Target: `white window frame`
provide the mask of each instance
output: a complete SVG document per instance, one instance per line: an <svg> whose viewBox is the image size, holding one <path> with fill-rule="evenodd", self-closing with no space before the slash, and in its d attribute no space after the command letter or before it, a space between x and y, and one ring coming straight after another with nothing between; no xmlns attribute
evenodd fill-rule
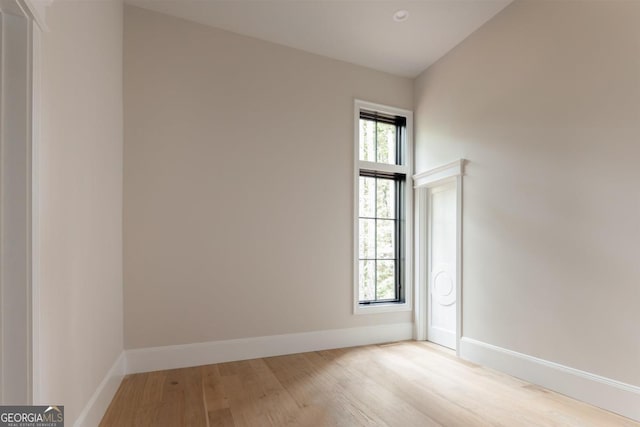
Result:
<svg viewBox="0 0 640 427"><path fill-rule="evenodd" d="M412 178L413 162L413 115L412 111L355 99L354 104L354 185L353 232L353 264L354 268L353 283L353 298L354 314L368 314L407 311L412 311L413 279L413 186ZM359 304L359 187L360 169L376 170L380 171L402 173L407 177L404 186L405 220L405 234L404 238L405 252L404 268L405 272L405 280L403 284L404 301L372 304ZM384 114L406 117L405 154L405 160L403 165L391 165L359 160L359 123L361 110L375 111Z"/></svg>

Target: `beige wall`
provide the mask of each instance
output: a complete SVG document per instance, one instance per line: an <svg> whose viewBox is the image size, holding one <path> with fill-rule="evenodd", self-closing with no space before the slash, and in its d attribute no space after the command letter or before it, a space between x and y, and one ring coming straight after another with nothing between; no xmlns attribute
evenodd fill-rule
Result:
<svg viewBox="0 0 640 427"><path fill-rule="evenodd" d="M640 336L637 329L640 324L640 262L640 205L638 197L640 137L640 2L516 1L417 79L415 86L417 172L463 157L469 160L464 186L464 273L463 334L478 340L640 386Z"/></svg>
<svg viewBox="0 0 640 427"><path fill-rule="evenodd" d="M116 1L80 2L55 1L47 10L47 23L51 30L43 34L42 55L43 124L40 154L41 228L40 320L41 398L42 403L64 404L67 424L71 426L123 349L122 321L122 74L122 4Z"/></svg>
<svg viewBox="0 0 640 427"><path fill-rule="evenodd" d="M353 100L357 98L404 108L412 106L412 81L136 8L125 7L125 192L124 201L125 301L125 348L135 348L411 321L411 312L353 316L352 311Z"/></svg>

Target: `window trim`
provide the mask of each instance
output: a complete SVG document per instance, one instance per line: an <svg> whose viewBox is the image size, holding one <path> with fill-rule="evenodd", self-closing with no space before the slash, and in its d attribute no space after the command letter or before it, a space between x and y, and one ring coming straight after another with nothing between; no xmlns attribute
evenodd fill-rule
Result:
<svg viewBox="0 0 640 427"><path fill-rule="evenodd" d="M408 311L412 311L413 281L413 183L412 177L413 163L413 112L402 109L355 99L354 104L354 160L353 237L353 300L354 314L367 314ZM404 194L405 229L404 244L404 252L405 256L403 266L405 272L403 285L404 297L404 302L393 302L369 304L359 304L359 181L361 169L372 170L390 173L399 173L405 175ZM400 116L406 118L404 157L404 165L384 164L359 160L359 128L360 114L362 110L370 111L391 116Z"/></svg>

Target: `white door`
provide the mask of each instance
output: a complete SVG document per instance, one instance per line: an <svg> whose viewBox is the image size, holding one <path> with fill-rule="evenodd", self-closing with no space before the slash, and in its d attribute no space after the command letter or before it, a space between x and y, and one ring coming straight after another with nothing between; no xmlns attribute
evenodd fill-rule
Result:
<svg viewBox="0 0 640 427"><path fill-rule="evenodd" d="M456 348L456 328L457 312L456 308L457 298L456 292L457 282L457 267L456 263L457 255L457 186L455 181L430 188L428 201L429 211L429 247L428 251L429 257L427 324L427 340L454 349Z"/></svg>

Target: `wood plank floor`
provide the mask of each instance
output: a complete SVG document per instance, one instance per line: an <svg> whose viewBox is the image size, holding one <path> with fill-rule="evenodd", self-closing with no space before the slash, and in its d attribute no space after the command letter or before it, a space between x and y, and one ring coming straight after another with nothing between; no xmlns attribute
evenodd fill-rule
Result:
<svg viewBox="0 0 640 427"><path fill-rule="evenodd" d="M426 342L403 342L397 343L307 353L132 375L125 377L100 426L252 426L509 426L579 426L583 427L630 426L639 427L638 423L503 374L458 359L450 350Z"/></svg>

